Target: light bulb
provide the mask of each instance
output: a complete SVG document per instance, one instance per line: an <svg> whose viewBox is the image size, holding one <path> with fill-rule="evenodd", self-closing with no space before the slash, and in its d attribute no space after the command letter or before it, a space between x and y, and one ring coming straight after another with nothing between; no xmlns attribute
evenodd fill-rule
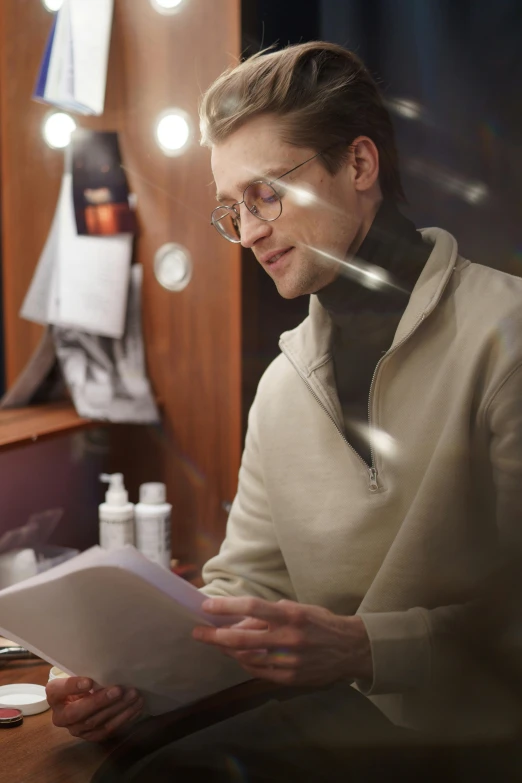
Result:
<svg viewBox="0 0 522 783"><path fill-rule="evenodd" d="M160 13L165 14L172 14L177 12L181 7L184 3L185 0L151 0L151 6Z"/></svg>
<svg viewBox="0 0 522 783"><path fill-rule="evenodd" d="M192 275L192 262L190 254L185 247L177 243L168 243L159 248L155 255L154 262L154 270L156 279L165 289L173 291L181 291L187 286L191 279Z"/></svg>
<svg viewBox="0 0 522 783"><path fill-rule="evenodd" d="M50 12L53 13L59 10L63 4L63 0L42 0L42 3L45 9Z"/></svg>
<svg viewBox="0 0 522 783"><path fill-rule="evenodd" d="M191 130L188 116L183 111L176 109L170 109L162 113L158 119L156 125L156 139L159 146L166 155L171 156L182 154L185 150L189 143Z"/></svg>
<svg viewBox="0 0 522 783"><path fill-rule="evenodd" d="M43 135L46 142L51 148L60 149L67 147L70 142L71 133L76 129L76 124L74 120L70 115L61 112L57 112L48 116L44 122L43 131Z"/></svg>

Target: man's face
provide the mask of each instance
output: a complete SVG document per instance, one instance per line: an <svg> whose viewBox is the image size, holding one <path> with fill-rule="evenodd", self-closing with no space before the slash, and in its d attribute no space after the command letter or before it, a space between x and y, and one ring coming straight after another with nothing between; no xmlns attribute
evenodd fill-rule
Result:
<svg viewBox="0 0 522 783"><path fill-rule="evenodd" d="M250 213L244 204L238 207L241 217L241 245L251 248L257 260L274 281L281 296L291 298L317 292L333 280L338 275L339 263L334 259L343 259L356 240L362 221L358 194L354 186L355 168L349 161L334 177L326 171L319 159L315 158L279 182L274 182L274 188L282 197L282 215L273 222L262 221ZM224 141L212 148L212 171L221 203L229 206L242 200L244 188L253 180L262 179L270 182L314 155L315 149L293 147L279 139L277 118L265 116L250 121Z"/></svg>

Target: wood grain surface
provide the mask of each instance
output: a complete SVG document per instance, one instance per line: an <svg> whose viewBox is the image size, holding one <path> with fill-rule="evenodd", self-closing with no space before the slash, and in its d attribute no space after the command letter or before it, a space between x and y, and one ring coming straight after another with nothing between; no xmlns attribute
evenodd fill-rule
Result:
<svg viewBox="0 0 522 783"><path fill-rule="evenodd" d="M81 429L94 425L94 422L79 417L71 403L65 401L14 409L0 410L0 449L4 449L30 443L65 432Z"/></svg>
<svg viewBox="0 0 522 783"><path fill-rule="evenodd" d="M114 748L114 744L104 747L73 738L65 730L55 727L52 723L50 709L37 715L25 717L22 726L10 729L0 729L0 779L12 783L88 783L96 770L110 751ZM37 659L10 663L0 670L0 685L15 683L30 683L46 685L51 665Z"/></svg>
<svg viewBox="0 0 522 783"><path fill-rule="evenodd" d="M105 114L98 118L75 117L79 126L119 132L123 159L132 192L137 193L139 230L135 257L144 267L143 312L147 365L156 396L162 401L163 428L114 428L113 467L126 473L132 500L136 500L138 483L149 480L165 480L173 507L173 557L201 562L216 551L222 539L227 515L221 506L235 494L241 447L241 269L239 248L223 240L210 225L210 213L215 204L208 150L199 146L197 103L203 90L240 55L240 0L189 0L178 14L160 15L147 0L116 0L109 64ZM2 0L0 7L0 107L3 291L7 382L12 385L40 339L41 328L17 316L51 225L63 170L63 152L48 148L42 138L42 123L50 108L30 100L52 18L38 0ZM166 242L178 242L187 248L194 262L193 279L184 291L173 293L162 288L154 277L153 264L155 252ZM155 119L168 107L179 107L189 115L193 128L192 144L182 156L166 157L155 143Z"/></svg>

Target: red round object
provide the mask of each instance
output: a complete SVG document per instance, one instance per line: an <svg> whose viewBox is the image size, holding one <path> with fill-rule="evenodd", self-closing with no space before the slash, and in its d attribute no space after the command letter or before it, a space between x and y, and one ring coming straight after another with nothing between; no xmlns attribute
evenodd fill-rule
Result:
<svg viewBox="0 0 522 783"><path fill-rule="evenodd" d="M0 708L0 728L9 728L21 725L23 722L23 715L21 710L13 708Z"/></svg>
<svg viewBox="0 0 522 783"><path fill-rule="evenodd" d="M20 710L19 709L9 708L0 708L0 718L13 718L18 717L22 714Z"/></svg>

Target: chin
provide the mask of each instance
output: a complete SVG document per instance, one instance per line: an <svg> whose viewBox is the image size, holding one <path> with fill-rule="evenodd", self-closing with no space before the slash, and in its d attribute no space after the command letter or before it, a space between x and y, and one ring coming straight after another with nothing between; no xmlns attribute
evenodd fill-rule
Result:
<svg viewBox="0 0 522 783"><path fill-rule="evenodd" d="M283 284L285 283L278 284L275 280L274 282L278 292L281 297L288 300L296 298L300 296L307 295L308 292L302 290L296 286L288 285Z"/></svg>
<svg viewBox="0 0 522 783"><path fill-rule="evenodd" d="M276 286L279 294L281 297L288 300L296 298L299 296L304 295L300 292L296 292L291 290L288 291L284 289L282 290L278 287Z"/></svg>

